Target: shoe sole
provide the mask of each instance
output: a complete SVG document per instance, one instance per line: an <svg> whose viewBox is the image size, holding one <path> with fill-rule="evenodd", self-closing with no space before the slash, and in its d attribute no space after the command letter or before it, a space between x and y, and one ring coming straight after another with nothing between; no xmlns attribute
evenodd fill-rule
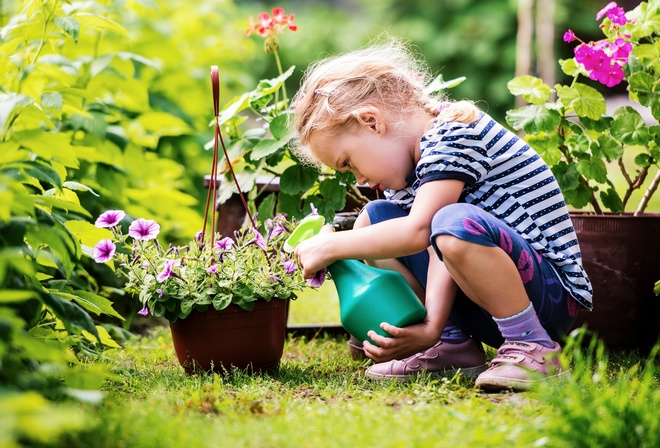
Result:
<svg viewBox="0 0 660 448"><path fill-rule="evenodd" d="M500 377L492 377L485 379L476 378L475 387L486 392L496 392L508 390L521 391L527 391L531 389L536 385L551 380L566 378L570 375L569 371L565 371L554 375L539 379L515 379Z"/></svg>
<svg viewBox="0 0 660 448"><path fill-rule="evenodd" d="M374 373L367 370L364 374L369 378L375 380L395 380L404 382L413 380L416 377L425 374L448 376L453 376L460 372L463 377L474 379L487 369L487 364L482 364L484 365L474 367L466 368L451 369L435 372L431 372L426 370L405 375L391 375Z"/></svg>

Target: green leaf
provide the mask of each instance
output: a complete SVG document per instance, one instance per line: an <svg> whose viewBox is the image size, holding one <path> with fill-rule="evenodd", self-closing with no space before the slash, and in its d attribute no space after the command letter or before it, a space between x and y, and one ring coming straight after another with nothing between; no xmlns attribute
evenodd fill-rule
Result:
<svg viewBox="0 0 660 448"><path fill-rule="evenodd" d="M275 139L279 140L290 139L288 135L289 130L287 124L288 119L286 115L282 114L275 117L270 123L269 128L271 133Z"/></svg>
<svg viewBox="0 0 660 448"><path fill-rule="evenodd" d="M90 316L82 309L77 305L71 302L61 299L53 294L45 293L40 295L43 301L56 317L61 320L67 330L75 334L79 333L81 330L85 330L97 337L98 333L94 324Z"/></svg>
<svg viewBox="0 0 660 448"><path fill-rule="evenodd" d="M607 183L607 169L605 163L600 159L591 157L587 159L583 159L578 162L577 167L578 172L588 179L592 179L599 183Z"/></svg>
<svg viewBox="0 0 660 448"><path fill-rule="evenodd" d="M579 175L576 164L568 164L563 161L552 167L552 171L556 178L560 186L561 190L565 193L578 188L579 184Z"/></svg>
<svg viewBox="0 0 660 448"><path fill-rule="evenodd" d="M84 191L88 192L97 197L100 197L93 189L81 183L73 181L67 181L62 183L62 187L71 190L80 191Z"/></svg>
<svg viewBox="0 0 660 448"><path fill-rule="evenodd" d="M261 222L265 221L265 219L271 218L274 216L274 212L277 200L276 194L270 193L263 199L259 205L258 210L258 215Z"/></svg>
<svg viewBox="0 0 660 448"><path fill-rule="evenodd" d="M289 141L284 141L272 139L265 139L260 141L259 141L249 153L250 159L256 161L264 158L276 152L281 148L285 146Z"/></svg>
<svg viewBox="0 0 660 448"><path fill-rule="evenodd" d="M0 135L4 134L4 131L13 116L26 106L35 102L30 98L22 94L10 93L8 94L0 93Z"/></svg>
<svg viewBox="0 0 660 448"><path fill-rule="evenodd" d="M80 205L69 201L65 201L59 198L40 195L35 195L31 197L33 197L36 203L47 207L51 207L69 212L73 212L85 217L92 218L91 214L85 209Z"/></svg>
<svg viewBox="0 0 660 448"><path fill-rule="evenodd" d="M333 212L337 210L341 210L344 208L346 201L346 188L340 183L339 179L332 177L334 178L327 178L320 182L319 186L319 190L326 202L333 208Z"/></svg>
<svg viewBox="0 0 660 448"><path fill-rule="evenodd" d="M62 109L63 99L62 95L58 91L53 93L43 93L41 96L41 101L42 105L46 107L51 108L58 110L58 111Z"/></svg>
<svg viewBox="0 0 660 448"><path fill-rule="evenodd" d="M638 166L639 166L643 168L649 167L651 163L651 158L650 154L642 153L637 155L634 159L634 163Z"/></svg>
<svg viewBox="0 0 660 448"><path fill-rule="evenodd" d="M614 119L611 130L611 134L625 145L641 145L645 146L649 142L650 136L648 127L641 116L636 110L629 106L625 106L614 111Z"/></svg>
<svg viewBox="0 0 660 448"><path fill-rule="evenodd" d="M614 213L623 213L624 209L622 201L620 197L614 189L610 188L606 192L602 191L600 193L600 197L601 201L605 207Z"/></svg>
<svg viewBox="0 0 660 448"><path fill-rule="evenodd" d="M128 35L128 31L120 24L106 17L86 12L75 13L71 18L76 20L81 28L97 31L106 31L113 32L122 36Z"/></svg>
<svg viewBox="0 0 660 448"><path fill-rule="evenodd" d="M583 184L579 184L577 188L569 191L565 191L564 194L567 204L576 208L579 209L586 207L591 201L593 196L591 190Z"/></svg>
<svg viewBox="0 0 660 448"><path fill-rule="evenodd" d="M534 134L541 132L552 132L561 122L560 114L556 111L539 105L529 105L511 111L507 111L506 116L507 123L515 130L523 130L527 133Z"/></svg>
<svg viewBox="0 0 660 448"><path fill-rule="evenodd" d="M431 95L457 86L466 80L466 77L461 77L455 78L451 80L445 81L444 80L442 75L438 75L424 90L424 94Z"/></svg>
<svg viewBox="0 0 660 448"><path fill-rule="evenodd" d="M629 88L631 95L634 94L641 105L648 106L656 99L660 98L660 92L654 92L654 87L655 83L652 75L646 72L638 72L631 75L628 80L629 84Z"/></svg>
<svg viewBox="0 0 660 448"><path fill-rule="evenodd" d="M540 79L529 75L522 76L518 76L507 83L507 87L512 94L516 96L522 95L526 102L536 105L541 105L550 100L550 87Z"/></svg>
<svg viewBox="0 0 660 448"><path fill-rule="evenodd" d="M559 98L561 102L565 107L573 109L579 117L587 117L593 120L599 120L606 112L606 104L603 95L595 89L582 83L574 83L573 86L568 86L556 85L555 87Z"/></svg>
<svg viewBox="0 0 660 448"><path fill-rule="evenodd" d="M37 179L42 182L48 183L56 187L62 187L62 182L57 172L47 165L42 164L37 162L34 162L30 164L25 164L24 172L29 175Z"/></svg>
<svg viewBox="0 0 660 448"><path fill-rule="evenodd" d="M106 298L90 292L82 290L74 290L73 295L73 300L86 309L98 315L102 313L111 316L116 317L123 321L124 319L118 312L113 309L112 302Z"/></svg>
<svg viewBox="0 0 660 448"><path fill-rule="evenodd" d="M561 141L559 134L555 131L548 133L540 133L537 135L528 135L525 139L528 143L541 157L545 162L547 164L551 167L555 165L561 160L563 156L559 148Z"/></svg>
<svg viewBox="0 0 660 448"><path fill-rule="evenodd" d="M570 77L575 77L580 74L585 72L584 71L582 64L578 64L574 58L569 58L571 59L559 60L559 63L563 72Z"/></svg>
<svg viewBox="0 0 660 448"><path fill-rule="evenodd" d="M317 169L311 167L299 165L293 165L286 169L282 174L280 180L280 191L290 195L293 195L305 192L311 188L318 179L319 173Z"/></svg>
<svg viewBox="0 0 660 448"><path fill-rule="evenodd" d="M77 44L80 30L80 25L77 20L71 17L56 17L54 20L55 25L63 31L73 39Z"/></svg>
<svg viewBox="0 0 660 448"><path fill-rule="evenodd" d="M6 289L4 290L0 290L0 304L5 304L9 303L20 302L31 299L40 297L35 291L23 290L14 290Z"/></svg>
<svg viewBox="0 0 660 448"><path fill-rule="evenodd" d="M598 153L605 157L608 162L611 162L619 158L623 155L623 148L621 144L615 139L609 136L602 135L597 139L598 147ZM597 153L592 147L592 151L595 155Z"/></svg>

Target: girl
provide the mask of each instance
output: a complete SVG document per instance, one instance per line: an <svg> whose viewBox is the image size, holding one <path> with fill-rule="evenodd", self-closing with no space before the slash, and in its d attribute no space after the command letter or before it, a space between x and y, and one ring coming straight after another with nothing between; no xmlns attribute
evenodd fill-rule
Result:
<svg viewBox="0 0 660 448"><path fill-rule="evenodd" d="M371 201L360 215L353 230L338 233L324 232L300 244L294 252L307 279L337 259L361 259L373 265L401 271L424 300L428 318L422 323L400 329L384 322L380 327L392 335L390 339L372 332L368 335L377 345L364 341L363 352L377 363L367 370L368 377L405 379L422 371L443 372L458 370L477 377L476 385L484 390L525 389L540 378L561 374L559 340L572 326L579 305L591 310L592 287L581 263L579 246L561 192L549 168L531 147L468 101L438 102L424 92L428 73L401 42L393 41L317 62L310 67L292 104L298 156L305 161L353 173L358 183L383 191L387 200ZM487 371L481 342L500 348Z"/></svg>

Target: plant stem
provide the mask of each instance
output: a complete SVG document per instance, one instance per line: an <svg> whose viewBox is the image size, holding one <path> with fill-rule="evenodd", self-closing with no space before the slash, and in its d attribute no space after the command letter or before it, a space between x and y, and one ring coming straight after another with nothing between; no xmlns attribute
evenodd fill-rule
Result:
<svg viewBox="0 0 660 448"><path fill-rule="evenodd" d="M273 51L273 52L278 70L280 77L283 73L281 62L278 53L278 51ZM282 85L282 90L284 99L285 107L288 102L288 97L286 89L285 83L283 80ZM276 103L277 105L277 100Z"/></svg>
<svg viewBox="0 0 660 448"><path fill-rule="evenodd" d="M650 199L657 189L660 182L660 168L656 173L649 186L645 192L639 204L637 209L634 214L634 216L638 216L643 213L647 206Z"/></svg>

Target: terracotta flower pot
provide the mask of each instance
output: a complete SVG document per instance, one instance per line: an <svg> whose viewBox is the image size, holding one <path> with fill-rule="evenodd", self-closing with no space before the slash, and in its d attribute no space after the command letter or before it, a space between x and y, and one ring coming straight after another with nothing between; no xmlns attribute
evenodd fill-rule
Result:
<svg viewBox="0 0 660 448"><path fill-rule="evenodd" d="M220 312L212 308L204 312L193 311L188 317L170 323L174 346L178 360L187 373L191 374L199 370L223 373L229 371L233 367L251 372L263 372L277 369L282 356L286 333L286 320L288 300L274 299L269 302L258 300L252 311L247 311L233 304Z"/></svg>
<svg viewBox="0 0 660 448"><path fill-rule="evenodd" d="M594 310L590 312L580 312L575 327L585 325L593 331L610 347L649 349L660 337L660 299L653 292L654 283L660 278L660 214L649 214L637 217L630 215L588 215L573 213L571 217L579 240L585 269L591 280L594 291Z"/></svg>

